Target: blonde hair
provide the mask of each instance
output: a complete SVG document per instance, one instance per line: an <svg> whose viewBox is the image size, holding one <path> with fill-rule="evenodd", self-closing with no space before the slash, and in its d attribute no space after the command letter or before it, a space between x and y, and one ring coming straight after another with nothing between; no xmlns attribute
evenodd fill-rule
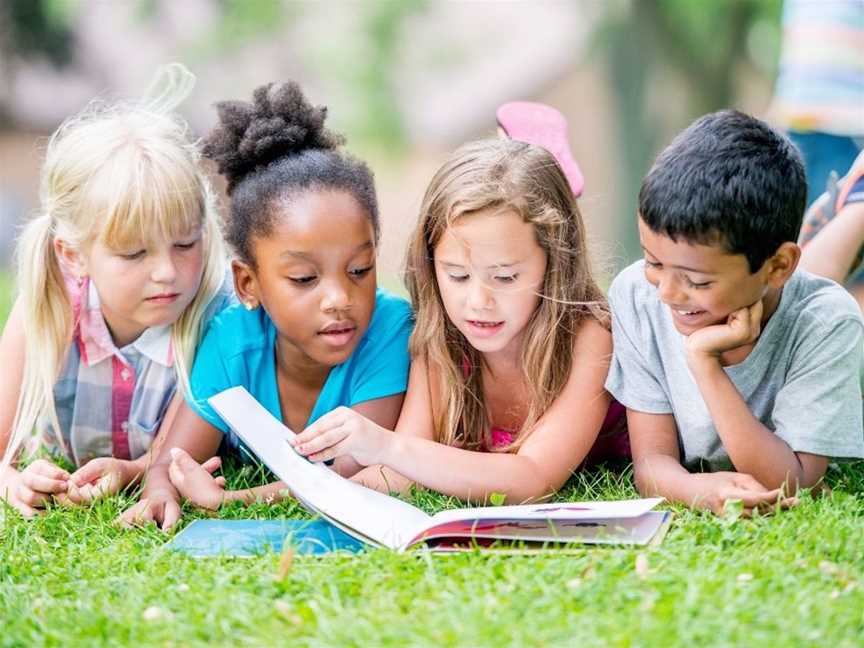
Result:
<svg viewBox="0 0 864 648"><path fill-rule="evenodd" d="M609 317L604 295L592 276L583 222L566 177L552 155L542 148L506 138L468 143L455 151L434 176L422 201L419 222L411 240L406 261L406 280L417 319L410 343L411 357L425 359L433 393L433 419L437 441L470 449L491 449L488 414L484 403L481 372L482 354L471 346L446 315L434 271L434 250L449 226L459 219L486 209L500 214L511 210L534 227L537 242L547 255L546 273L539 293L541 301L527 324L521 351L521 367L530 398L526 419L511 444L501 450L516 451L563 388L570 373L576 333L583 319L591 317L608 327Z"/></svg>
<svg viewBox="0 0 864 648"><path fill-rule="evenodd" d="M158 237L178 238L199 227L202 231L203 261L201 284L189 305L171 328L175 369L181 390L188 391L188 376L201 331L205 310L223 282L227 260L212 189L199 167L199 153L189 137L187 125L171 111L188 95L195 78L183 67L176 63L160 69L145 100L136 103L92 104L84 112L65 121L49 140L40 179L40 212L25 227L17 243L17 274L26 343L24 375L10 439L2 463L8 465L39 422L47 417L61 446L65 448L53 398L53 388L66 357L75 325L62 271L53 245L58 238L79 251L98 239L111 249L126 249Z"/></svg>

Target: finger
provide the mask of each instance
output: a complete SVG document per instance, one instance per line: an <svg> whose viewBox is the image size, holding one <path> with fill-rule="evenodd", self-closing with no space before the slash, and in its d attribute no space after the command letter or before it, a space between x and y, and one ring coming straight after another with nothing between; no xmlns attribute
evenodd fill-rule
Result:
<svg viewBox="0 0 864 648"><path fill-rule="evenodd" d="M321 434L310 440L295 446L298 453L308 457L311 455L318 453L339 443L349 436L349 432L343 427L339 427Z"/></svg>
<svg viewBox="0 0 864 648"><path fill-rule="evenodd" d="M21 501L17 498L14 498L10 500L11 505L22 514L25 518L30 519L42 512L32 507L25 502Z"/></svg>
<svg viewBox="0 0 864 648"><path fill-rule="evenodd" d="M27 487L24 483L19 484L15 495L16 499L29 506L35 508L43 508L45 504L46 496L44 493L34 491Z"/></svg>
<svg viewBox="0 0 864 648"><path fill-rule="evenodd" d="M350 454L347 449L347 443L343 442L333 445L321 451L307 457L310 461L317 462L329 461L345 454Z"/></svg>
<svg viewBox="0 0 864 648"><path fill-rule="evenodd" d="M209 459L200 465L211 474L221 467L221 458L218 456L214 456Z"/></svg>
<svg viewBox="0 0 864 648"><path fill-rule="evenodd" d="M54 497L63 505L66 506L81 505L90 501L81 493L81 489L70 482L69 487L66 494L61 494Z"/></svg>
<svg viewBox="0 0 864 648"><path fill-rule="evenodd" d="M71 481L76 485L81 486L85 484L94 482L101 478L105 473L113 468L113 459L109 458L100 458L91 460L71 475Z"/></svg>
<svg viewBox="0 0 864 648"><path fill-rule="evenodd" d="M224 487L226 483L225 477L221 476L217 477L216 477L214 481L216 485L220 487Z"/></svg>
<svg viewBox="0 0 864 648"><path fill-rule="evenodd" d="M321 434L342 426L346 421L346 416L342 407L325 414L302 432L296 435L290 442L294 446L305 443Z"/></svg>
<svg viewBox="0 0 864 648"><path fill-rule="evenodd" d="M779 501L780 495L780 489L775 489L771 491L761 492L746 491L742 490L734 494L733 499L740 499L745 508L751 508L765 504L775 504Z"/></svg>
<svg viewBox="0 0 864 648"><path fill-rule="evenodd" d="M170 530L180 519L180 508L178 503L170 500L163 505L161 530L166 531Z"/></svg>
<svg viewBox="0 0 864 648"><path fill-rule="evenodd" d="M173 485L182 491L183 485L185 481L185 472L180 467L178 462L173 459L168 468L169 478Z"/></svg>
<svg viewBox="0 0 864 648"><path fill-rule="evenodd" d="M178 447L173 447L169 452L172 459L172 463L177 463L179 467L185 472L188 472L202 465L194 459L184 450Z"/></svg>
<svg viewBox="0 0 864 648"><path fill-rule="evenodd" d="M25 471L21 476L21 482L31 490L49 494L60 493L65 493L68 488L67 480L55 479L36 473L30 473Z"/></svg>
<svg viewBox="0 0 864 648"><path fill-rule="evenodd" d="M68 480L70 476L68 472L62 469L51 462L44 459L38 459L28 466L22 473L36 473L42 476L58 480Z"/></svg>
<svg viewBox="0 0 864 648"><path fill-rule="evenodd" d="M757 492L768 492L768 489L752 476L752 475L744 473L738 473L733 480L734 486L742 490Z"/></svg>

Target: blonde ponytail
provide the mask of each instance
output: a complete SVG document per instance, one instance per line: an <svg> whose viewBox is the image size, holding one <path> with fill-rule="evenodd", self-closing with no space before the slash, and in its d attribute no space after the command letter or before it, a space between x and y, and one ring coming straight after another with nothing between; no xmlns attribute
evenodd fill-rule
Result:
<svg viewBox="0 0 864 648"><path fill-rule="evenodd" d="M26 343L24 376L11 436L1 465L9 465L40 423L47 419L63 449L64 445L53 397L53 388L68 352L75 324L63 274L54 247L56 239L81 252L97 239L113 250L156 236L176 238L200 227L204 253L201 281L197 293L171 329L177 380L182 391L188 391L188 378L207 309L225 277L227 258L212 189L199 167L200 156L184 122L171 112L188 95L194 84L194 76L178 63L160 69L145 98L137 103L92 104L83 113L64 122L49 141L41 174L40 200L43 212L25 227L17 245L18 279Z"/></svg>

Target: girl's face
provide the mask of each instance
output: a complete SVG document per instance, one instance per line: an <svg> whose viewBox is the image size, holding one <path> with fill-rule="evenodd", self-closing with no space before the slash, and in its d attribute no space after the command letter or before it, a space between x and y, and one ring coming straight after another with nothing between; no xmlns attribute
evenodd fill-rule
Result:
<svg viewBox="0 0 864 648"><path fill-rule="evenodd" d="M374 309L376 287L374 230L368 215L352 195L343 191L308 191L292 199L277 216L271 234L253 240L253 253L258 267L254 270L239 262L234 262L235 282L238 294L243 302L263 305L279 333L279 349L283 360L294 363L333 366L344 362L351 354L367 329Z"/></svg>
<svg viewBox="0 0 864 648"><path fill-rule="evenodd" d="M537 242L533 225L525 222L513 211L485 210L459 219L447 229L433 251L436 277L447 316L474 348L485 354L502 354L511 359L517 357L521 349L522 332L540 303L540 293L546 269L547 255Z"/></svg>
<svg viewBox="0 0 864 648"><path fill-rule="evenodd" d="M87 275L94 284L100 299L102 312L117 346L121 347L133 342L146 328L173 324L192 301L200 285L203 266L203 246L201 229L197 229L174 240L155 240L129 249L115 250L108 247L99 239L89 245L83 254L70 253L78 270ZM64 253L62 242L59 251Z"/></svg>

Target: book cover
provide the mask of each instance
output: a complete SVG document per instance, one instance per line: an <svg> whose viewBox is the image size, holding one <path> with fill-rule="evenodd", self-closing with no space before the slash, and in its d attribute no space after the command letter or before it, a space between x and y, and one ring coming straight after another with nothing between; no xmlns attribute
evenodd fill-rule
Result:
<svg viewBox="0 0 864 648"><path fill-rule="evenodd" d="M281 553L286 543L292 546L296 555L318 555L340 552L357 553L367 545L323 520L298 520L286 519L264 520L198 520L192 522L165 545L166 549L197 557L251 557L270 552Z"/></svg>

